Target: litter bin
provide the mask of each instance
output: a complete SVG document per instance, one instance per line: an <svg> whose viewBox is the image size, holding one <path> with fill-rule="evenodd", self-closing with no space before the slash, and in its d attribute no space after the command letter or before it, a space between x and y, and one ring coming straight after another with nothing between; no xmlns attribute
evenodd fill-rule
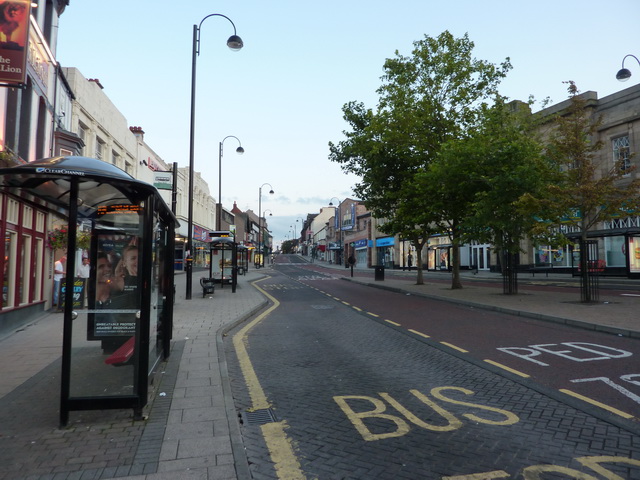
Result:
<svg viewBox="0 0 640 480"><path fill-rule="evenodd" d="M374 277L375 281L384 281L384 266L375 266L374 269Z"/></svg>

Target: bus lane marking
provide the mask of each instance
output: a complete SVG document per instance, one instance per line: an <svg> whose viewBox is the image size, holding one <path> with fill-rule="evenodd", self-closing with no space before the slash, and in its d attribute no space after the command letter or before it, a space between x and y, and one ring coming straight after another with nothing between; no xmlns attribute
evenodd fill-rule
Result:
<svg viewBox="0 0 640 480"><path fill-rule="evenodd" d="M633 419L634 416L618 409L577 393L567 389L559 389L559 391L573 397L593 405L599 407L626 419Z"/></svg>
<svg viewBox="0 0 640 480"><path fill-rule="evenodd" d="M488 359L484 359L484 362L488 363L495 366L519 376L525 378L530 378L530 375L524 373L512 368L495 361Z"/></svg>
<svg viewBox="0 0 640 480"><path fill-rule="evenodd" d="M408 331L424 338L431 338L430 336L419 331L412 329L408 329Z"/></svg>
<svg viewBox="0 0 640 480"><path fill-rule="evenodd" d="M428 423L389 394L385 392L378 393L378 397L355 395L333 396L335 401L365 441L376 441L388 438L404 436L411 430L410 424L433 432L446 432L461 429L464 425L463 418L471 422L497 426L510 426L520 421L519 417L510 411L486 405L459 400L445 394L449 391L471 396L476 393L465 388L452 386L433 387L429 392L430 396L414 389L409 392L424 405L437 414L445 421L440 424ZM462 413L459 418L443 406L447 404L459 405L471 408L471 412L479 410L486 413L482 415L475 413ZM384 420L389 426L385 431L372 431L367 424L367 420L372 421ZM401 415L387 413L387 405L392 408ZM368 410L363 407L356 409L356 404L362 406L364 402L372 407Z"/></svg>
<svg viewBox="0 0 640 480"><path fill-rule="evenodd" d="M461 352L464 353L469 353L468 351L462 348L457 346L450 343L441 341L441 344L456 350Z"/></svg>

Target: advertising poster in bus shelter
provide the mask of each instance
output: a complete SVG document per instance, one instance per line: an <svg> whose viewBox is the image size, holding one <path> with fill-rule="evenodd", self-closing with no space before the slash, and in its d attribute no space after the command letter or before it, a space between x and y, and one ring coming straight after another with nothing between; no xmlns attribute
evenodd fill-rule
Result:
<svg viewBox="0 0 640 480"><path fill-rule="evenodd" d="M137 236L102 234L98 236L98 248L95 254L95 269L92 278L93 288L90 294L89 303L92 313L89 317L88 333L89 341L111 337L131 337L136 333L140 303L137 269L138 268L139 244Z"/></svg>

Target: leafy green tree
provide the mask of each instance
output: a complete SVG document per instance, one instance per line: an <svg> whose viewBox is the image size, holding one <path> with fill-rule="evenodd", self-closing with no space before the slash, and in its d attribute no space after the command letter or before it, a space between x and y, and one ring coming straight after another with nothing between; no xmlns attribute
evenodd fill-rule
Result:
<svg viewBox="0 0 640 480"><path fill-rule="evenodd" d="M411 57L405 57L396 52L395 58L387 59L384 65L383 84L377 91L380 96L375 112L358 102L347 103L343 108L344 118L352 130L343 132L346 139L336 144L330 143L330 160L341 164L344 171L355 174L362 179L353 189L376 217L386 219L381 231L390 234L397 234L413 243L417 250L418 284L423 284L421 251L428 237L433 231L435 214L426 199L416 195L416 175L425 169L436 157L443 144L451 139L462 137L477 121L478 111L483 101L495 94L500 81L511 67L508 58L499 66L471 57L474 45L467 36L455 38L446 30L436 38L427 36L415 42Z"/></svg>
<svg viewBox="0 0 640 480"><path fill-rule="evenodd" d="M640 178L631 179L630 171L618 162L608 165L597 161L597 154L603 147L603 142L598 139L598 129L602 122L600 117L595 117L585 98L581 96L574 82L568 81L570 103L567 109L554 119L547 146L547 155L556 167L557 172L552 183L548 184L542 195L538 197L532 196L524 199L523 204L532 211L545 212L538 216L545 220L538 222L536 234L550 236L565 231L567 226L580 232L580 268L582 284L582 302L592 301L592 292L588 287L591 265L587 264L586 247L588 233L603 221L640 212Z"/></svg>

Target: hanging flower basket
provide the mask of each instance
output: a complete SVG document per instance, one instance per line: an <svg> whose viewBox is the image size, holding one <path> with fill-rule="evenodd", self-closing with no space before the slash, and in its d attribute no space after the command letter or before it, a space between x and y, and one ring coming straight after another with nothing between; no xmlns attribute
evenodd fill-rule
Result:
<svg viewBox="0 0 640 480"><path fill-rule="evenodd" d="M52 250L66 249L68 244L68 232L66 228L60 228L49 231L47 237L48 247ZM76 238L76 245L78 249L88 250L90 247L90 233L78 230Z"/></svg>

